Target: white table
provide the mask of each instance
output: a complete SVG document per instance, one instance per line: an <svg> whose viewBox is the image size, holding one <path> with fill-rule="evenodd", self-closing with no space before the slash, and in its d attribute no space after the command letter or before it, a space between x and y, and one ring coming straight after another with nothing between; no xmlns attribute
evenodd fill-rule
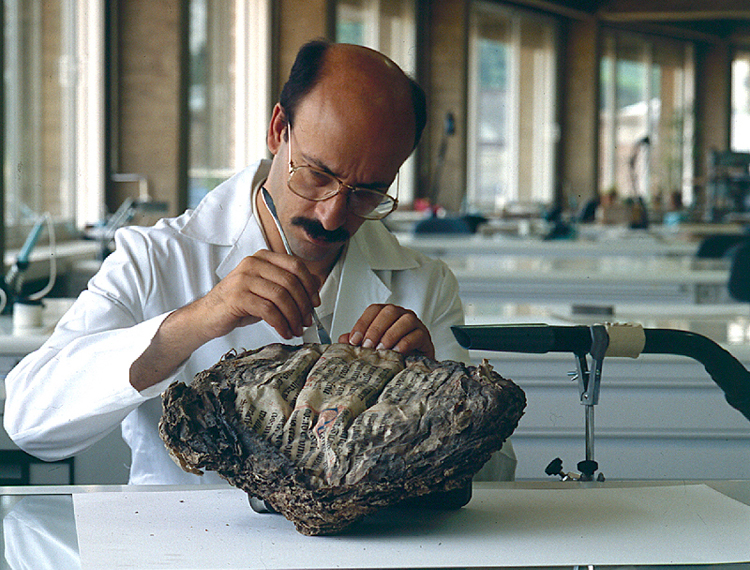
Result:
<svg viewBox="0 0 750 570"><path fill-rule="evenodd" d="M586 258L618 256L625 257L693 257L698 248L698 243L677 236L673 237L656 232L635 232L622 228L605 228L593 235L589 234L587 238L572 240L553 240L545 241L538 237L515 237L503 235L486 236L481 234L461 235L448 235L430 234L418 235L408 232L397 232L396 236L402 244L434 257L442 257L472 255L502 255L560 257L569 258L582 257Z"/></svg>
<svg viewBox="0 0 750 570"><path fill-rule="evenodd" d="M461 235L453 236L418 236L402 233L396 235L402 244L445 261L455 273L459 281L462 296L466 301L483 300L548 303L553 302L604 303L617 301L685 304L730 302L727 286L729 275L729 261L725 259L713 260L695 260L697 243L678 239L667 239L660 234L614 230L600 234L598 239L543 241L537 238L515 238L504 236Z"/></svg>
<svg viewBox="0 0 750 570"><path fill-rule="evenodd" d="M536 483L475 484L473 501L459 511L433 511L414 509L388 509L372 515L341 537L302 537L281 515L262 515L252 512L243 493L227 487L102 487L0 488L0 512L2 516L5 556L13 568L22 563L39 570L79 568L83 570L116 569L228 569L509 567L602 564L631 565L692 564L699 568L711 563L733 561L733 568L747 568L750 561L750 483L746 481L710 481L690 483L670 481L655 483L632 482L593 484L544 482Z"/></svg>

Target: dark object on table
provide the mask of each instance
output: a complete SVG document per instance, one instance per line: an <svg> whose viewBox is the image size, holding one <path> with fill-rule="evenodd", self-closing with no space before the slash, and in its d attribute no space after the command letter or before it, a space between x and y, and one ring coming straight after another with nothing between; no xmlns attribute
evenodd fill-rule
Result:
<svg viewBox="0 0 750 570"><path fill-rule="evenodd" d="M750 240L742 243L734 250L731 261L728 289L732 298L738 301L745 302L750 301Z"/></svg>
<svg viewBox="0 0 750 570"><path fill-rule="evenodd" d="M750 233L733 233L731 234L712 234L705 237L700 243L696 252L695 257L699 259L719 259L732 256L735 250L743 244L750 241Z"/></svg>
<svg viewBox="0 0 750 570"><path fill-rule="evenodd" d="M420 221L415 225L414 234L469 234L474 233L471 226L468 221L461 217L441 217L434 214Z"/></svg>
<svg viewBox="0 0 750 570"><path fill-rule="evenodd" d="M338 533L368 514L415 497L463 488L462 501L472 477L514 431L525 407L524 391L492 370L486 362L476 368L451 361L438 362L424 357L406 357L389 350L364 349L341 344L289 346L276 344L252 351L227 355L213 367L197 375L190 386L176 382L166 391L160 433L172 455L186 471L212 470L295 523L298 532L310 535Z"/></svg>

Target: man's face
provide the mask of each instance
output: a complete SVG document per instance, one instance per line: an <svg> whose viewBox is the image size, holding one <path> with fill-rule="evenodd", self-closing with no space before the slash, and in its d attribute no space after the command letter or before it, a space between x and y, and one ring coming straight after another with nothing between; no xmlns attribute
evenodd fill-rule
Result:
<svg viewBox="0 0 750 570"><path fill-rule="evenodd" d="M388 186L393 182L401 165L410 153L413 139L413 129L408 116L399 124L395 124L392 116L385 117L356 102L343 100L340 93L331 93L326 85L312 91L299 105L292 128L281 132L271 175L268 184L275 201L282 225L293 252L302 259L313 262L333 261L339 254L346 241L358 230L364 220L347 209L347 188L334 197L318 202L298 197L288 187L290 141L291 145L291 160L294 166L312 166L329 173L351 186Z"/></svg>

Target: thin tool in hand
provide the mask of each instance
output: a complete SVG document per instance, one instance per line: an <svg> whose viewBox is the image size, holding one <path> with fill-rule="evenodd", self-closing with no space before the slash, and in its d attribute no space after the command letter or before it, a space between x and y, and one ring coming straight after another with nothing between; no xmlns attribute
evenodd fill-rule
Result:
<svg viewBox="0 0 750 570"><path fill-rule="evenodd" d="M286 251L289 255L293 255L286 237L282 229L276 210L275 205L268 191L263 187L261 187L262 197L267 207L273 218L280 235ZM312 309L312 314L317 330L320 342L323 344L331 344L331 338L319 318L315 309Z"/></svg>

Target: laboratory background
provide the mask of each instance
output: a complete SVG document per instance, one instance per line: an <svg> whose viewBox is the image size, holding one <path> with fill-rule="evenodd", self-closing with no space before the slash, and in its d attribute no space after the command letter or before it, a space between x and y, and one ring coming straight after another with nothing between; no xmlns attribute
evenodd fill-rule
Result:
<svg viewBox="0 0 750 570"><path fill-rule="evenodd" d="M686 331L707 337L750 367L750 7L746 1L586 0L6 0L0 4L1 113L0 248L4 261L3 313L0 317L0 376L44 342L54 325L112 249L115 230L126 225L149 225L194 207L215 186L267 153L266 132L271 110L300 45L315 38L366 45L386 53L426 89L429 117L423 139L399 174L397 210L383 222L404 244L445 261L458 278L467 324L586 326L614 322ZM523 387L529 404L512 438L518 460L517 480L547 480L575 469L595 440L598 469L609 480L750 480L750 421L725 401L724 393L698 359L680 354L653 354L607 359L599 370L595 429L581 401L581 376L590 372L573 352L540 352L471 349L472 360L490 359L496 371ZM130 452L116 430L84 453L61 462L44 463L24 453L0 432L0 483L4 485L99 485L127 483Z"/></svg>

